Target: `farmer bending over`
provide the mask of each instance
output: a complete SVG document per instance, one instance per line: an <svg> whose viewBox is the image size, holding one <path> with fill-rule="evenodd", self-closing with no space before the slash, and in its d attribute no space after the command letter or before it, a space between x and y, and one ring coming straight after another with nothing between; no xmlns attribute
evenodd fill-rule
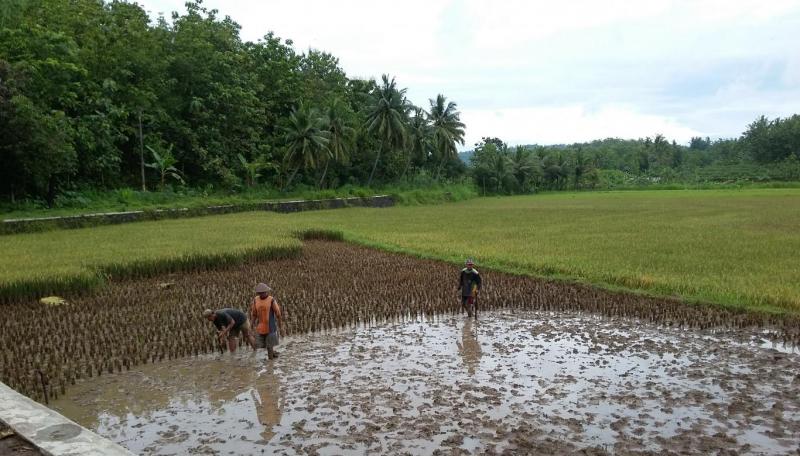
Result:
<svg viewBox="0 0 800 456"><path fill-rule="evenodd" d="M273 348L279 344L279 338L278 327L283 325L280 308L277 302L271 294L272 289L266 283L259 283L255 288L256 296L251 307L250 315L256 330L256 339L258 348L266 348L268 352L268 358L273 359L278 357L278 353Z"/></svg>
<svg viewBox="0 0 800 456"><path fill-rule="evenodd" d="M474 263L471 259L467 259L465 263L466 267L461 271L459 281L458 287L461 291L462 301L462 308L467 311L468 317L473 317L473 311L476 319L477 317L477 300L478 292L481 288L481 278L478 272L474 267Z"/></svg>
<svg viewBox="0 0 800 456"><path fill-rule="evenodd" d="M227 338L228 348L231 353L235 352L238 345L238 339L240 332L243 333L251 347L256 350L255 342L251 330L249 322L245 313L237 309L227 308L214 311L207 309L204 312L205 318L212 322L218 330L218 337L221 343L224 338Z"/></svg>

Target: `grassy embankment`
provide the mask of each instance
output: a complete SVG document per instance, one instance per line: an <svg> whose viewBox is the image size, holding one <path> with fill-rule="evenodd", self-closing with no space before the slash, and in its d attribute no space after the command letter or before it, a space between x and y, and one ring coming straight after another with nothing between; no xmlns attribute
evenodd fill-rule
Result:
<svg viewBox="0 0 800 456"><path fill-rule="evenodd" d="M345 239L380 248L449 261L462 261L465 256L475 257L479 265L509 272L584 281L604 287L637 291L660 296L678 296L689 301L709 301L729 306L776 312L800 313L800 268L797 264L800 241L800 189L750 189L739 190L567 193L533 196L477 199L445 205L375 209L358 208L293 214L247 213L0 237L0 298L56 290L65 285L75 289L100 283L105 272L117 276L150 274L184 268L205 267L236 260L243 256L296 254L301 244L292 234L309 229L342 231Z"/></svg>
<svg viewBox="0 0 800 456"><path fill-rule="evenodd" d="M372 188L349 186L327 190L308 189L285 193L271 187L257 187L237 192L213 191L209 192L198 189L186 189L178 191L144 192L128 189L100 191L70 192L59 197L54 208L47 208L42 201L25 201L14 204L0 202L0 219L11 219L65 216L104 212L145 211L186 208L195 209L221 205L244 205L269 201L305 200L356 197L365 197L377 195L391 195L401 204L422 204L447 201L457 201L471 198L477 196L477 190L470 184L418 184L384 186Z"/></svg>

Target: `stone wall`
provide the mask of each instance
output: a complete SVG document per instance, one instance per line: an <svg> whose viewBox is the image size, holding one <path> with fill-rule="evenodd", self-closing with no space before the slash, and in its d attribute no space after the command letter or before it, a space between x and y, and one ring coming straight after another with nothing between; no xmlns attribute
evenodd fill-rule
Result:
<svg viewBox="0 0 800 456"><path fill-rule="evenodd" d="M368 197L358 197L312 200L307 200L249 203L205 207L199 208L184 208L84 214L71 216L19 219L6 219L0 225L0 234L9 234L50 230L79 228L102 225L126 223L141 221L223 214L252 211L268 211L286 213L314 210L335 209L349 207L389 207L395 204L394 199L387 195Z"/></svg>
<svg viewBox="0 0 800 456"><path fill-rule="evenodd" d="M8 425L15 433L34 445L44 454L48 455L101 456L134 456L129 451L75 423L56 412L16 392L4 384L0 382L0 421Z"/></svg>

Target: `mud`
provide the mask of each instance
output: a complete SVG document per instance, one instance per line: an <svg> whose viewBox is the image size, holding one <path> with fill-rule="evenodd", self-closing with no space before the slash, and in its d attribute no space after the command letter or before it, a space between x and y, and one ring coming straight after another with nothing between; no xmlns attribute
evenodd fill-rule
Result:
<svg viewBox="0 0 800 456"><path fill-rule="evenodd" d="M511 310L486 312L478 323L456 315L292 336L282 341L279 359L268 362L265 352L196 356L137 367L129 371L80 381L53 405L57 411L137 453L148 454L574 454L800 454L800 355L796 348L768 343L758 330L705 331L670 328L630 320L585 314Z"/></svg>
<svg viewBox="0 0 800 456"><path fill-rule="evenodd" d="M9 456L42 456L42 453L32 444L22 438L12 430L4 423L0 420L0 455Z"/></svg>
<svg viewBox="0 0 800 456"><path fill-rule="evenodd" d="M25 300L4 306L0 316L0 380L17 391L43 403L61 396L77 380L123 371L142 364L172 360L219 350L212 326L201 316L204 308L237 307L246 310L251 301L253 285L264 280L274 288L285 317L285 335L297 335L355 325L459 313L461 305L456 286L460 266L373 250L343 243L308 240L304 245L302 258L257 261L215 270L163 275L151 278L122 280L88 294L65 295L66 304L55 306ZM760 339L800 345L800 316L746 312L710 305L688 305L678 299L649 297L597 289L584 284L552 281L481 270L485 285L481 291L478 307L482 310L585 312L613 318L621 317L666 327L728 332L736 330L757 334Z"/></svg>

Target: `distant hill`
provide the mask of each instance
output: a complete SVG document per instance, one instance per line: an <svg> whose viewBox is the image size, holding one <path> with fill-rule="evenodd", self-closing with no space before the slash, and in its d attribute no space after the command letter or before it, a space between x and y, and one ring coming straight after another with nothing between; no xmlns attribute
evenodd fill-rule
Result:
<svg viewBox="0 0 800 456"><path fill-rule="evenodd" d="M462 152L458 153L458 157L466 164L468 165L470 164L470 160L474 152L473 150L469 150Z"/></svg>

